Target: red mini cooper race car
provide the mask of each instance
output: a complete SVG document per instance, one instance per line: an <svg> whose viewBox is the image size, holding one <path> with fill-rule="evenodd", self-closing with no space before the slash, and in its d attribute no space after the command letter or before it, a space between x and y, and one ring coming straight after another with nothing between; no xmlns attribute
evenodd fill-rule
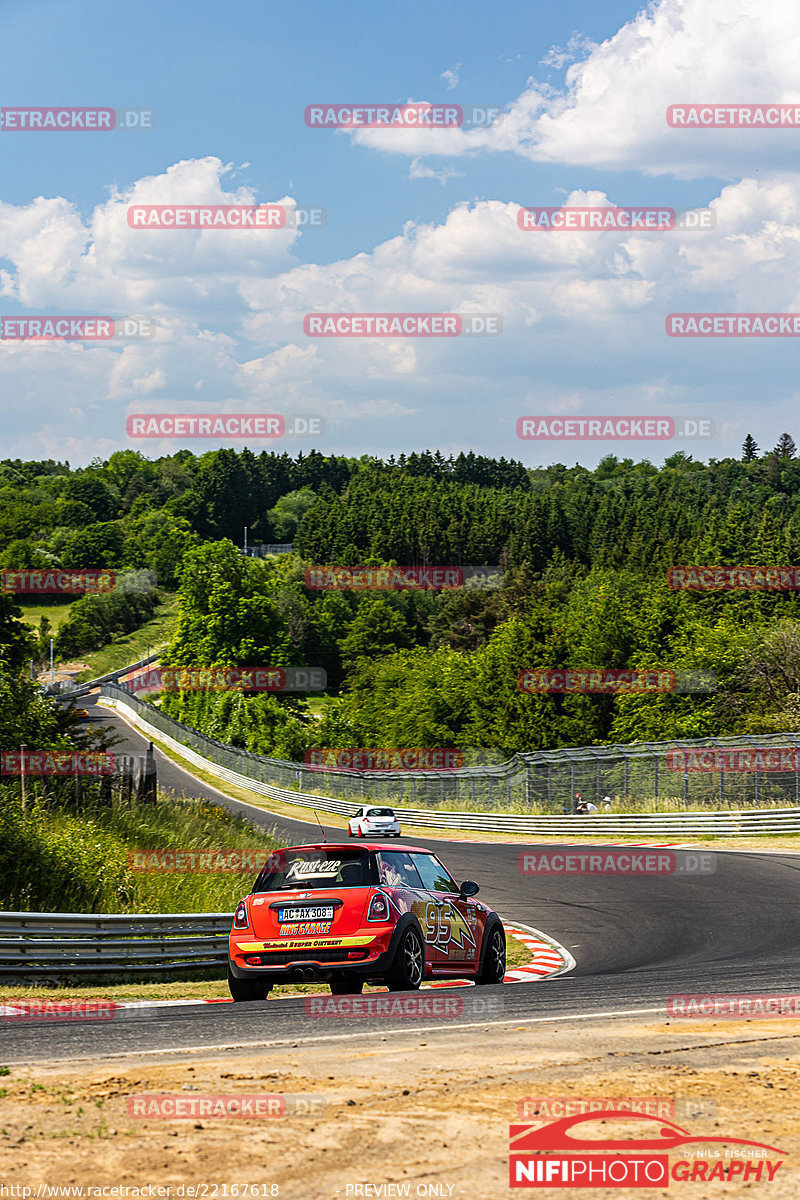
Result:
<svg viewBox="0 0 800 1200"><path fill-rule="evenodd" d="M467 880L459 886L434 854L418 847L389 848L375 844L324 844L279 849L268 858L251 891L237 906L230 935L228 977L230 991L235 1001L264 999L276 983L326 981L335 995L360 993L365 983L388 986L393 991L417 989L424 979L469 979L480 984L500 984L505 976L506 938L499 916L475 898L479 884Z"/></svg>

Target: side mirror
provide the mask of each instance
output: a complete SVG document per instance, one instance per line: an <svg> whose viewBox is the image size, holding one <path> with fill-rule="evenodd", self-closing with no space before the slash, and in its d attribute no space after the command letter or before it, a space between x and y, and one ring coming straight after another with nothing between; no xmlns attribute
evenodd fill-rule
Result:
<svg viewBox="0 0 800 1200"><path fill-rule="evenodd" d="M466 897L470 897L475 895L480 891L479 886L476 882L467 880L461 883L459 891L461 896Z"/></svg>

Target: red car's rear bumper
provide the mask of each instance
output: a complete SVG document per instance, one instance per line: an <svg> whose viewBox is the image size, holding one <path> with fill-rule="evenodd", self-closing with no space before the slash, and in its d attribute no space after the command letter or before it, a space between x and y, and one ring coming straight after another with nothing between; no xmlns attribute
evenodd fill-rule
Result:
<svg viewBox="0 0 800 1200"><path fill-rule="evenodd" d="M293 981L308 968L313 969L315 977L323 979L344 974L366 977L381 973L389 968L394 958L398 936L397 926L392 925L363 928L355 934L339 937L277 938L261 940L244 930L231 932L229 946L229 966L235 978L261 977L275 983Z"/></svg>

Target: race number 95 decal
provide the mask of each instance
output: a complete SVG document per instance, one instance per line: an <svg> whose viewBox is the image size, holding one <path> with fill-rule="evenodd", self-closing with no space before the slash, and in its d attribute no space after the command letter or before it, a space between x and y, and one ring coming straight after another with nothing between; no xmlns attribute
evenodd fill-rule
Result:
<svg viewBox="0 0 800 1200"><path fill-rule="evenodd" d="M425 939L427 943L443 947L452 940L464 948L475 945L473 936L458 910L449 902L438 903L431 901L426 904L425 913Z"/></svg>

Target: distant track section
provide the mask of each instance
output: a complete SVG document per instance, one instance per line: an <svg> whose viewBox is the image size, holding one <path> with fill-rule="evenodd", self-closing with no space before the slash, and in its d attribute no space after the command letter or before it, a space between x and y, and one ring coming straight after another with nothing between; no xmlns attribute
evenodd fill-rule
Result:
<svg viewBox="0 0 800 1200"><path fill-rule="evenodd" d="M695 836L736 837L800 832L800 807L782 809L640 814L600 814L596 816L530 816L492 812L447 811L393 806L401 823L412 826L451 830L517 833L549 837L591 836L601 839L629 836L665 837L679 839ZM364 801L347 801L317 794L286 789L230 769L201 754L147 721L123 695L102 698L98 703L114 709L149 738L161 741L190 764L227 782L280 802L351 817ZM212 751L215 744L205 739Z"/></svg>

